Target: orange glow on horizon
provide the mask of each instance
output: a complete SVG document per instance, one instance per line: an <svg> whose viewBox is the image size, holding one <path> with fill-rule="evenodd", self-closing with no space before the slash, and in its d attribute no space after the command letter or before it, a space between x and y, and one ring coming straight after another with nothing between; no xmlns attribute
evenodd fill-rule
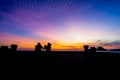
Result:
<svg viewBox="0 0 120 80"><path fill-rule="evenodd" d="M73 41L76 39L70 40L64 39L58 40L60 39L56 40L58 39L54 40L50 39L51 40L38 40L36 39L23 37L14 35L7 34L3 34L5 35L0 37L1 42L0 40L0 46L7 45L5 46L10 46L12 44L17 44L18 46L18 50L34 50L35 48L35 46L39 41L44 48L44 45L48 43L49 41L52 45L52 49L53 51L56 50L67 50L65 51L72 50L78 51L81 50L79 51L83 50L83 45L89 45L90 47L94 47L98 48L96 47L101 46L97 43L95 42L81 41L77 41L79 40ZM106 49L115 49L118 47L114 46L102 46Z"/></svg>

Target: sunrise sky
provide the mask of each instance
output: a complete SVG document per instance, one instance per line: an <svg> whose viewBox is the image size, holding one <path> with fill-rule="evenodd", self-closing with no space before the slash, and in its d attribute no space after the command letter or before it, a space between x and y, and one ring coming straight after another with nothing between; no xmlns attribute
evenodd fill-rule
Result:
<svg viewBox="0 0 120 80"><path fill-rule="evenodd" d="M43 46L49 42L53 43L52 44L52 50L82 50L83 45L89 44L88 45L97 47L99 46L103 46L108 49L120 48L120 0L0 0L0 46L7 45L5 46L9 46L12 44L19 44L18 49L21 50L34 50L35 45L39 42L43 45Z"/></svg>

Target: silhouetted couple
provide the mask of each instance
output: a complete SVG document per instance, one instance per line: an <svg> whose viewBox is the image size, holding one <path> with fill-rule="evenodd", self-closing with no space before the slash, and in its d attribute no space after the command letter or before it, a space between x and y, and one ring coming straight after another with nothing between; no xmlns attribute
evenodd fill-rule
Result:
<svg viewBox="0 0 120 80"><path fill-rule="evenodd" d="M84 51L87 55L88 52L89 54L96 53L96 48L95 47L91 47L90 50L88 45L84 45Z"/></svg>
<svg viewBox="0 0 120 80"><path fill-rule="evenodd" d="M46 50L46 52L50 52L51 50L51 43L48 43L46 46L45 44L43 48L42 46L39 42L35 47L35 51L38 52L40 52L42 48Z"/></svg>

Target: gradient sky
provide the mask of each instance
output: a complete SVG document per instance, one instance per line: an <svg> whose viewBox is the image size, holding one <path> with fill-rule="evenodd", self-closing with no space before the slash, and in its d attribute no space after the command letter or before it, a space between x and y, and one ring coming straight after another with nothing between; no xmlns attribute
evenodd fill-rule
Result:
<svg viewBox="0 0 120 80"><path fill-rule="evenodd" d="M41 42L42 45L46 44L49 42L53 43L52 44L52 49L55 50L82 50L83 45L88 44L88 45L97 47L99 46L103 46L108 49L116 48L120 48L120 0L0 0L0 46L5 45L9 46L12 44L18 44L19 46L19 50L34 50L35 44L37 44L37 42Z"/></svg>

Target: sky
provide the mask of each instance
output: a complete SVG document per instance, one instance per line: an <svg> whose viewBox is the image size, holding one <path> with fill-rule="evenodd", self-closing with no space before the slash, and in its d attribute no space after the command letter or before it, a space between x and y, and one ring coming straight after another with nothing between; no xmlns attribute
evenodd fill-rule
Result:
<svg viewBox="0 0 120 80"><path fill-rule="evenodd" d="M0 46L7 45L5 46L9 46L12 44L17 44L18 46L18 50L34 50L35 46L39 41L43 46L49 42L52 43L52 50L83 50L83 45L89 45L93 47L94 46L95 47L102 46L107 49L111 49L120 48L120 0L0 0Z"/></svg>

